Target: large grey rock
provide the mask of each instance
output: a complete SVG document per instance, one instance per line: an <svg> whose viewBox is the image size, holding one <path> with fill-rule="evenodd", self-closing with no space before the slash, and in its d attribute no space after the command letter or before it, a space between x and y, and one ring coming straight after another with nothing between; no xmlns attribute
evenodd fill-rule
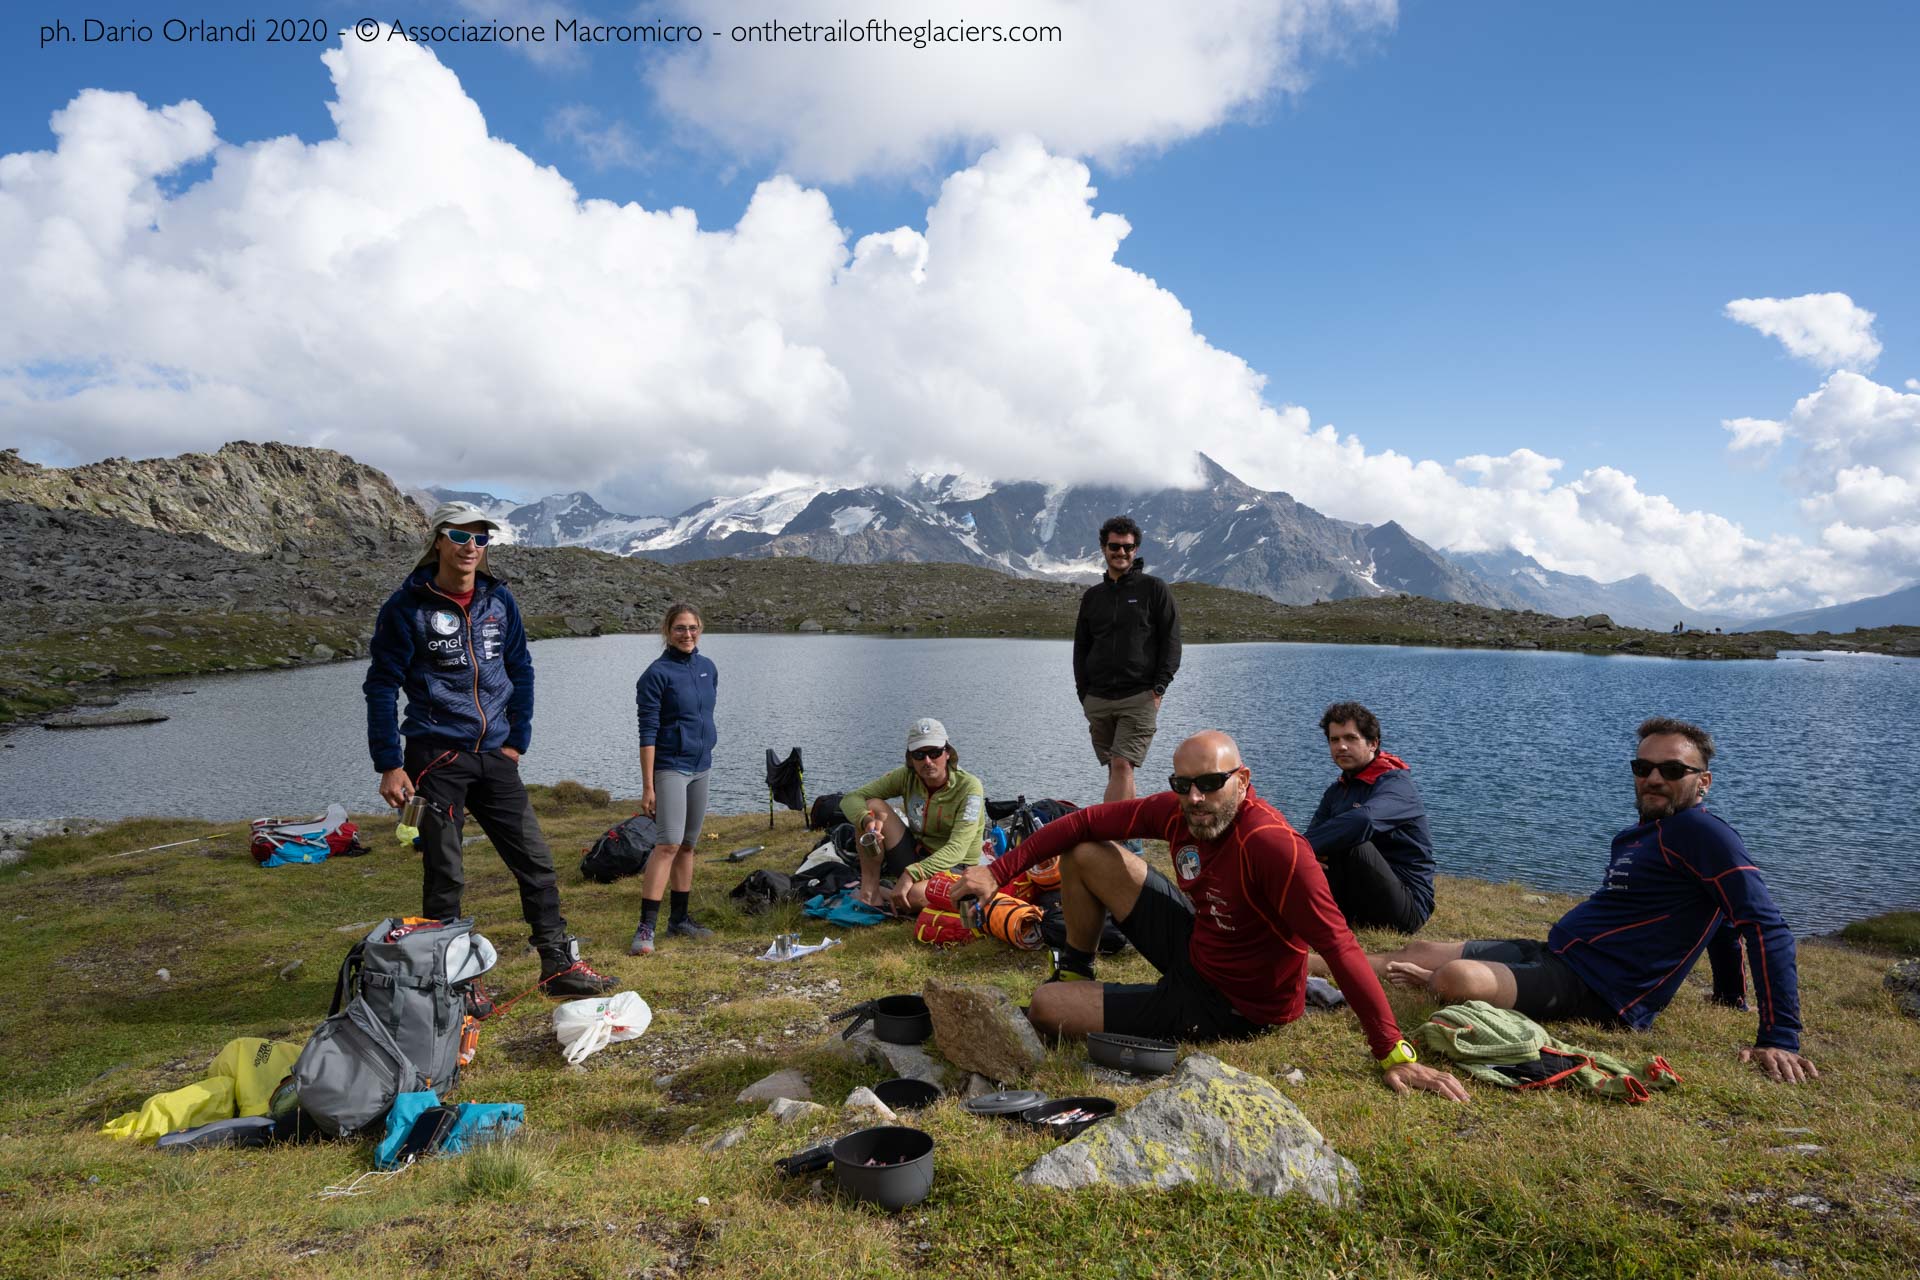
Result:
<svg viewBox="0 0 1920 1280"><path fill-rule="evenodd" d="M901 1045L879 1040L870 1023L856 1030L851 1037L844 1039L837 1033L829 1035L823 1047L855 1062L869 1064L885 1070L892 1076L921 1080L945 1088L949 1069L917 1045Z"/></svg>
<svg viewBox="0 0 1920 1280"><path fill-rule="evenodd" d="M801 1100L811 1100L812 1096L809 1080L805 1074L795 1069L786 1069L772 1074L748 1086L737 1095L736 1101L741 1103L768 1101L783 1098Z"/></svg>
<svg viewBox="0 0 1920 1280"><path fill-rule="evenodd" d="M1885 987L1894 994L1899 1010L1911 1017L1920 1018L1920 959L1907 959L1898 962L1890 967L1883 979Z"/></svg>
<svg viewBox="0 0 1920 1280"><path fill-rule="evenodd" d="M102 829L111 824L104 820L83 818L23 819L0 819L0 845L10 848L27 849L35 840L60 835L87 835Z"/></svg>
<svg viewBox="0 0 1920 1280"><path fill-rule="evenodd" d="M1006 993L996 988L949 984L935 980L928 983L924 991L934 1027L934 1042L943 1056L956 1065L1000 1082L1018 1081L1043 1060L1046 1050L1024 1013Z"/></svg>
<svg viewBox="0 0 1920 1280"><path fill-rule="evenodd" d="M1042 1157L1019 1176L1023 1184L1069 1189L1093 1187L1171 1187L1192 1182L1276 1198L1296 1190L1334 1207L1355 1201L1362 1186L1353 1163L1338 1154L1290 1100L1264 1079L1228 1066L1208 1054L1189 1054L1167 1084L1118 1118L1100 1123Z"/></svg>

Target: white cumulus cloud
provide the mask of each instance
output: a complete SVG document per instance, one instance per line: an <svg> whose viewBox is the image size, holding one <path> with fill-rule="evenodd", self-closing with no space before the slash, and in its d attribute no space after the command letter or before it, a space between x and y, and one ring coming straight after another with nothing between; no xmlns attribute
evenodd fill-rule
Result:
<svg viewBox="0 0 1920 1280"><path fill-rule="evenodd" d="M1832 292L1787 298L1746 298L1731 300L1724 309L1727 317L1779 340L1790 354L1824 369L1871 370L1883 349L1873 330L1875 314L1857 306L1847 294Z"/></svg>
<svg viewBox="0 0 1920 1280"><path fill-rule="evenodd" d="M1785 435L1785 425L1777 421L1747 417L1722 420L1722 427L1734 437L1727 447L1735 451L1767 451L1779 446Z"/></svg>
<svg viewBox="0 0 1920 1280"><path fill-rule="evenodd" d="M908 468L999 478L1147 486L1197 482L1186 460L1200 448L1246 478L1347 520L1398 521L1427 542L1470 550L1512 545L1557 569L1608 579L1646 572L1697 606L1770 611L1890 589L1915 560L1911 521L1900 515L1915 483L1915 397L1840 371L1784 418L1815 492L1832 494L1830 524L1820 543L1752 538L1724 519L1642 491L1633 476L1605 466L1563 479L1561 461L1527 449L1444 462L1373 451L1297 406L1273 407L1259 372L1201 337L1179 299L1118 259L1130 224L1098 206L1088 167L1029 138L1009 140L945 180L923 223L852 238L822 192L781 176L762 182L735 226L703 228L694 212L582 199L565 177L490 135L479 108L427 49L355 43L324 55L335 86L333 138L226 143L194 103L153 110L127 94L86 91L54 117L55 150L0 157L0 379L0 433L43 462L154 455L261 437L342 449L414 484L513 477L525 496L582 487L627 512L650 513L753 488L774 473L851 482L895 479ZM167 179L206 160L209 176L177 192Z"/></svg>
<svg viewBox="0 0 1920 1280"><path fill-rule="evenodd" d="M661 63L651 80L663 106L744 156L770 156L801 178L833 182L879 173L926 172L955 146L976 147L1032 135L1052 152L1112 161L1202 133L1306 83L1305 59L1357 32L1392 26L1397 0L1197 0L1171 5L1154 0L922 0L909 6L871 5L864 12L837 0L792 0L773 8L757 0L677 0L668 7L722 35ZM849 19L858 40L733 39L734 28L837 26ZM965 27L1024 33L1019 41L933 39ZM922 30L918 40L878 40L868 29L868 20Z"/></svg>

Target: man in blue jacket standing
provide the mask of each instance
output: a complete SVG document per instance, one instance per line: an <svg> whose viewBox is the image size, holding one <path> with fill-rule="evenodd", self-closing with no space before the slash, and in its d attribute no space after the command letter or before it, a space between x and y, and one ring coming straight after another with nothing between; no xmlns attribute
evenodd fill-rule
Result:
<svg viewBox="0 0 1920 1280"><path fill-rule="evenodd" d="M399 809L417 792L427 803L419 825L423 864L423 916L435 919L460 918L463 886L462 829L469 810L518 882L524 913L541 960L541 989L551 997L605 995L615 984L582 962L560 912L556 869L519 775L518 760L530 743L534 688L533 669L517 604L502 582L486 572L486 548L500 525L472 503L448 502L434 512L429 543L418 565L380 611L370 646L371 662L363 690L367 702L369 743L383 801ZM405 722L397 717L397 695L404 688L407 695Z"/></svg>
<svg viewBox="0 0 1920 1280"><path fill-rule="evenodd" d="M1715 747L1708 732L1685 721L1655 716L1638 726L1639 747L1631 763L1639 822L1617 834L1600 891L1562 917L1543 942L1521 939L1452 943L1414 942L1394 954L1368 957L1381 977L1403 985L1424 985L1446 1003L1476 999L1541 1020L1576 1018L1645 1029L1673 997L1703 951L1709 953L1717 1001L1744 1005L1738 943L1744 941L1753 976L1759 1025L1755 1046L1738 1053L1776 1081L1801 1082L1819 1074L1801 1053L1795 941L1736 831L1705 808Z"/></svg>
<svg viewBox="0 0 1920 1280"><path fill-rule="evenodd" d="M1433 843L1421 797L1405 761L1380 749L1381 728L1372 711L1355 701L1329 705L1319 722L1340 777L1327 788L1304 834L1322 867L1335 900L1352 928L1383 927L1411 935L1426 922L1435 904Z"/></svg>

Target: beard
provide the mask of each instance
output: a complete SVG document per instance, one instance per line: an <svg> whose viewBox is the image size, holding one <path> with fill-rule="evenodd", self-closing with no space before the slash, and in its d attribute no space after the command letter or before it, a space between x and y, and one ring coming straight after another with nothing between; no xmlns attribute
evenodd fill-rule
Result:
<svg viewBox="0 0 1920 1280"><path fill-rule="evenodd" d="M1183 817L1190 833L1199 840L1211 841L1219 838L1233 822L1239 807L1238 802L1230 808L1222 811L1183 808Z"/></svg>

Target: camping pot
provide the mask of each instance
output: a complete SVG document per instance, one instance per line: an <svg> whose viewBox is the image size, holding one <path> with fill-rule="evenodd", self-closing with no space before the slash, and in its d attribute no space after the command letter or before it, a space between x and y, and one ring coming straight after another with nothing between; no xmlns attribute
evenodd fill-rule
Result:
<svg viewBox="0 0 1920 1280"><path fill-rule="evenodd" d="M933 1028L929 1009L923 997L916 995L893 995L866 1002L832 1016L828 1021L835 1022L850 1017L854 1020L842 1031L842 1039L849 1039L869 1020L873 1021L875 1034L882 1041L897 1044L916 1045L925 1042L932 1034Z"/></svg>
<svg viewBox="0 0 1920 1280"><path fill-rule="evenodd" d="M887 1080L873 1086L873 1091L882 1103L895 1112L917 1110L933 1104L942 1095L939 1087L927 1081L911 1078L902 1077Z"/></svg>
<svg viewBox="0 0 1920 1280"><path fill-rule="evenodd" d="M920 1130L897 1126L883 1126L858 1131L831 1144L836 1180L841 1190L894 1212L920 1202L930 1193L934 1176L933 1158L934 1138Z"/></svg>
<svg viewBox="0 0 1920 1280"><path fill-rule="evenodd" d="M1098 1064L1137 1075L1154 1076L1167 1074L1174 1069L1177 1059L1177 1045L1172 1042L1107 1032L1091 1032L1085 1038L1089 1058Z"/></svg>
<svg viewBox="0 0 1920 1280"><path fill-rule="evenodd" d="M1030 1126L1061 1138L1075 1137L1091 1125L1116 1113L1117 1105L1114 1100L1100 1097L1078 1096L1051 1100L1028 1108L1020 1113L1020 1118ZM1059 1119L1072 1113L1077 1117L1070 1120Z"/></svg>

